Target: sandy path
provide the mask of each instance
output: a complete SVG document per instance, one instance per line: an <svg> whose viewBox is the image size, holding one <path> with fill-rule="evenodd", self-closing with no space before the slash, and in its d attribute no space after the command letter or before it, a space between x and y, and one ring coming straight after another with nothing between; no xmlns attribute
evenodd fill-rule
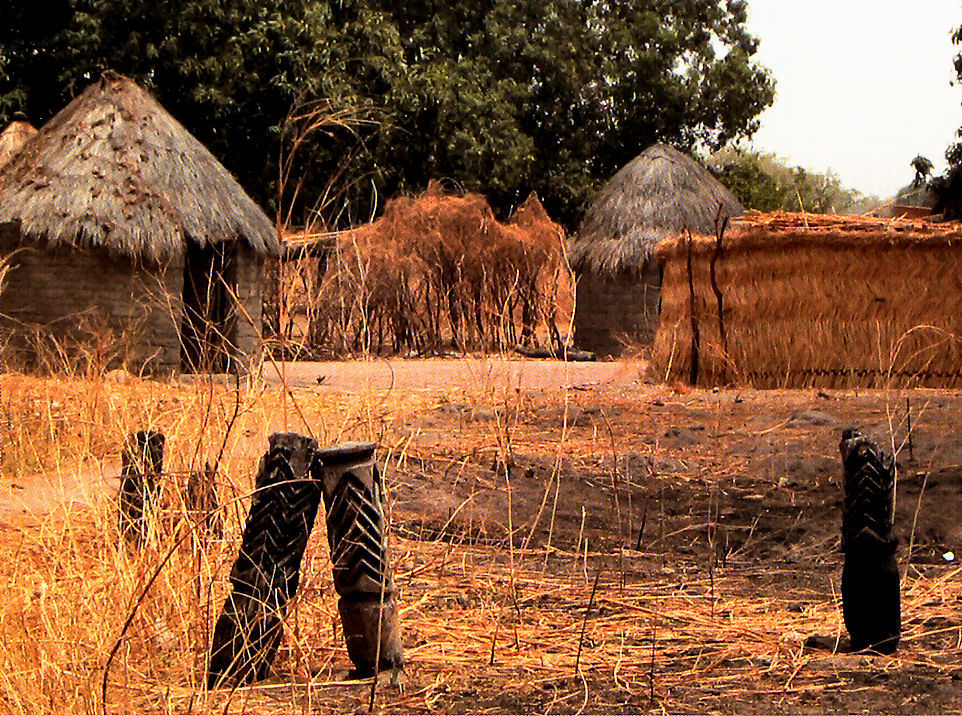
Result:
<svg viewBox="0 0 962 716"><path fill-rule="evenodd" d="M397 391L420 391L440 394L462 389L476 391L509 387L535 392L559 391L565 388L625 392L637 390L643 379L646 362L638 360L582 363L566 363L562 361L488 357L465 357L450 359L397 359L354 361L303 362L264 366L264 377L270 382L279 383L281 370L292 389L354 393ZM59 505L94 504L98 496L116 494L119 484L120 456L112 456L102 460L91 460L79 466L65 467L0 484L0 522L43 516Z"/></svg>
<svg viewBox="0 0 962 716"><path fill-rule="evenodd" d="M120 458L111 456L103 460L91 460L79 466L67 467L28 476L0 485L0 521L9 521L16 518L38 517L49 512L58 506L94 505L97 497L104 494L115 494L119 488Z"/></svg>
<svg viewBox="0 0 962 716"><path fill-rule="evenodd" d="M489 357L464 357L448 359L397 359L285 363L264 366L263 377L272 382L279 382L282 370L291 387L320 390L336 390L351 393L394 390L414 390L432 392L445 392L461 388L516 387L526 391L553 391L565 388L626 389L641 382L647 363L641 360L571 363L554 360L541 360Z"/></svg>

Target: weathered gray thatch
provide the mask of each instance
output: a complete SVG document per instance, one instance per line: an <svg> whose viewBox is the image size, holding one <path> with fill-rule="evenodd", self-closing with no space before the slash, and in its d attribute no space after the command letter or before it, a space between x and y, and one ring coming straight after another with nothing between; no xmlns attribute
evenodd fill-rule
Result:
<svg viewBox="0 0 962 716"><path fill-rule="evenodd" d="M258 253L278 254L278 245L273 224L219 161L150 95L127 78L109 71L66 106L0 171L0 223L19 222L22 235L53 244L65 243L107 247L113 252L135 258L161 260L182 253L188 240L203 246L242 238Z"/></svg>
<svg viewBox="0 0 962 716"><path fill-rule="evenodd" d="M28 139L37 134L37 130L27 121L18 119L14 119L0 135L0 167L4 166L17 154Z"/></svg>
<svg viewBox="0 0 962 716"><path fill-rule="evenodd" d="M720 202L724 214L734 217L743 213L743 208L731 193L700 164L691 157L669 146L657 144L650 147L620 170L605 184L600 195L589 208L569 246L569 260L579 273L588 270L601 274L613 275L625 270L640 272L660 240L678 235L688 229L694 234L712 234Z"/></svg>

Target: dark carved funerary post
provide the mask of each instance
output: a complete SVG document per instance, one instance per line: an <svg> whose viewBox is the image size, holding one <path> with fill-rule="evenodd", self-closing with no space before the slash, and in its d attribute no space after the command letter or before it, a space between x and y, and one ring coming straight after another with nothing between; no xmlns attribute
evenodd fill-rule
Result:
<svg viewBox="0 0 962 716"><path fill-rule="evenodd" d="M353 443L322 449L317 454L314 473L322 484L327 516L327 530L333 568L334 586L340 598L338 603L348 654L355 667L354 676L361 677L371 675L377 670L402 666L403 659L394 594L395 589L386 551L387 528L381 508L382 486L379 473L374 463L375 443Z"/></svg>
<svg viewBox="0 0 962 716"><path fill-rule="evenodd" d="M268 452L261 461L255 484L255 492L242 539L242 546L230 575L232 591L215 626L211 647L208 681L209 689L221 684L245 683L266 678L281 639L287 603L295 595L299 580L300 566L320 502L320 486L309 474L317 446L313 439L292 433L278 433L270 436Z"/></svg>
<svg viewBox="0 0 962 716"><path fill-rule="evenodd" d="M849 428L843 432L840 448L844 467L844 511L842 529L844 560L842 579L843 616L850 635L853 650L871 649L883 653L893 653L898 646L900 634L900 585L899 572L895 554L898 540L894 533L894 462L870 440L862 436L858 430Z"/></svg>
<svg viewBox="0 0 962 716"><path fill-rule="evenodd" d="M211 467L208 462L202 472L191 472L188 478L184 497L185 505L191 517L202 533L209 537L219 538L223 536L223 515L219 510L219 501L216 486L216 469Z"/></svg>
<svg viewBox="0 0 962 716"><path fill-rule="evenodd" d="M127 445L122 454L122 474L119 495L119 524L121 532L126 538L133 540L143 539L147 532L147 521L150 513L157 500L159 489L157 477L163 472L163 461L165 438L163 434L155 431L139 431L129 437Z"/></svg>

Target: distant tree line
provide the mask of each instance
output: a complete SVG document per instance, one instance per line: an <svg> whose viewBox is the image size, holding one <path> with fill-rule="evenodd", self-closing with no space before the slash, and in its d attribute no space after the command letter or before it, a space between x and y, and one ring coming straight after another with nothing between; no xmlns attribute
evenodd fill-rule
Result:
<svg viewBox="0 0 962 716"><path fill-rule="evenodd" d="M299 152L300 203L294 219L304 220L332 176L343 190L333 195L326 214L343 222L368 216L390 195L423 189L430 178L446 178L467 190L485 193L502 217L535 190L550 213L571 227L600 183L654 141L664 141L685 149L712 152L756 131L759 114L774 101L774 81L756 59L757 39L748 32L746 0L423 0L413 3L384 0L160 0L142 4L121 0L6 0L0 31L0 123L20 109L40 125L108 67L129 76L149 89L169 111L214 152L267 209L276 204L281 126L295 102L325 98L344 111L370 123L335 126L311 139Z"/></svg>
<svg viewBox="0 0 962 716"><path fill-rule="evenodd" d="M881 202L877 197L864 195L856 190L844 187L838 177L833 171L817 172L789 164L781 158L773 154L747 150L723 149L713 155L709 161L709 166L724 185L737 197L744 207L766 212L780 210L847 214L862 213L875 208Z"/></svg>

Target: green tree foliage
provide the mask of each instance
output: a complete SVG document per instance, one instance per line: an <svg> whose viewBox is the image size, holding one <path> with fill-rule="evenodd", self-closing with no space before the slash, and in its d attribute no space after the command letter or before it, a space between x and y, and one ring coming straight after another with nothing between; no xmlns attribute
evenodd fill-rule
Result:
<svg viewBox="0 0 962 716"><path fill-rule="evenodd" d="M934 168L933 162L923 155L917 155L909 165L915 170L915 177L912 183L913 188L918 188L924 185L927 179L931 174Z"/></svg>
<svg viewBox="0 0 962 716"><path fill-rule="evenodd" d="M23 108L34 122L45 121L108 67L129 75L157 96L161 103L235 173L245 187L266 206L275 203L280 126L293 103L306 98L333 97L351 98L364 85L377 95L391 84L380 76L387 70L380 58L387 51L377 16L366 8L303 0L203 0L132 3L122 0L64 0L56 23L46 25L42 4L26 0L8 0L18 7L13 16L23 21L0 27L0 121L5 121L15 109ZM333 171L342 154L335 146L303 167L317 175L307 188L319 192L322 177Z"/></svg>
<svg viewBox="0 0 962 716"><path fill-rule="evenodd" d="M746 208L762 211L804 211L814 213L858 213L872 208L880 202L877 198L866 196L855 190L844 187L836 174L830 170L823 173L810 171L798 166L791 166L774 154L726 149L715 154L709 163L713 171Z"/></svg>
<svg viewBox="0 0 962 716"><path fill-rule="evenodd" d="M378 124L316 139L302 154L309 159L301 196L315 196L350 154L347 177L369 179L380 197L422 189L431 177L447 177L468 190L485 192L503 213L534 189L552 212L570 225L599 184L651 143L664 140L685 149L715 149L754 132L759 114L773 101L773 81L754 58L758 41L746 31L746 0L425 0L415 3L380 0L192 0L131 3L127 0L7 0L9 8L0 27L0 122L21 108L36 122L44 121L105 68L114 69L145 85L236 174L248 190L268 205L276 193L278 130L291 105L300 99L332 98ZM356 217L371 211L354 195L345 199Z"/></svg>
<svg viewBox="0 0 962 716"><path fill-rule="evenodd" d="M934 197L933 213L943 213L947 219L962 219L962 142L951 145L946 151L945 157L948 164L946 174L934 178L928 183ZM953 64L958 80L962 82L962 51L954 56ZM953 31L951 38L954 45L958 46L962 45L962 25ZM957 137L962 138L962 127L957 132Z"/></svg>
<svg viewBox="0 0 962 716"><path fill-rule="evenodd" d="M913 181L900 188L896 194L894 204L897 206L915 206L917 207L930 206L932 199L932 193L924 177L920 181L918 174Z"/></svg>

